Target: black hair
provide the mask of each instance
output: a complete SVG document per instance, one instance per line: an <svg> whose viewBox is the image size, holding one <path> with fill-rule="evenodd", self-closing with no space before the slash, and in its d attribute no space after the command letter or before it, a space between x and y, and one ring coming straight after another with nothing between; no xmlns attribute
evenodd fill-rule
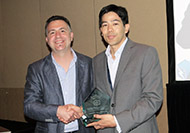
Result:
<svg viewBox="0 0 190 133"><path fill-rule="evenodd" d="M117 14L121 19L123 23L123 25L130 23L129 22L128 13L126 9L126 8L112 4L109 5L102 8L99 14L99 29L101 27L102 23L102 16L107 13L109 12L113 12Z"/></svg>
<svg viewBox="0 0 190 133"><path fill-rule="evenodd" d="M67 23L70 29L71 29L71 25L69 21L66 17L57 15L53 16L51 16L51 17L47 19L45 26L45 36L47 36L47 28L50 22L51 23L52 21L61 20L62 20Z"/></svg>

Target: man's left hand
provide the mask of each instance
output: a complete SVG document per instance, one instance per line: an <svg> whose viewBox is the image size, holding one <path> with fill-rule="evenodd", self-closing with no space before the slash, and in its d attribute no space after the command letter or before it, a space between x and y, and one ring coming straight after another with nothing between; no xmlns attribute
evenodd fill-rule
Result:
<svg viewBox="0 0 190 133"><path fill-rule="evenodd" d="M88 124L87 127L94 126L95 129L102 129L110 127L113 128L111 127L116 127L116 123L114 119L114 116L110 114L105 114L101 115L95 114L94 117L101 120L99 120L99 121Z"/></svg>

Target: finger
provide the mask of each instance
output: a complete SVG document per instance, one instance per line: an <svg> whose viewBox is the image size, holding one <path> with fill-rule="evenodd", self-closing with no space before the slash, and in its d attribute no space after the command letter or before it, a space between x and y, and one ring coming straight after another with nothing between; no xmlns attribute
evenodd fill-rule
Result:
<svg viewBox="0 0 190 133"><path fill-rule="evenodd" d="M63 119L61 119L62 122L66 124L67 124L69 123L70 122Z"/></svg>
<svg viewBox="0 0 190 133"><path fill-rule="evenodd" d="M73 115L75 119L79 119L81 116L80 117L79 113L76 112L75 111Z"/></svg>
<svg viewBox="0 0 190 133"><path fill-rule="evenodd" d="M99 125L98 124L97 122L94 122L89 124L88 123L87 127Z"/></svg>
<svg viewBox="0 0 190 133"><path fill-rule="evenodd" d="M68 124L70 122L66 121L63 121L63 123Z"/></svg>
<svg viewBox="0 0 190 133"><path fill-rule="evenodd" d="M79 119L81 117L77 114L73 114L74 121L75 119Z"/></svg>
<svg viewBox="0 0 190 133"><path fill-rule="evenodd" d="M100 125L95 125L94 128L97 129L101 129Z"/></svg>
<svg viewBox="0 0 190 133"><path fill-rule="evenodd" d="M70 119L70 122L75 120L75 117L73 115Z"/></svg>
<svg viewBox="0 0 190 133"><path fill-rule="evenodd" d="M72 108L75 112L80 113L82 113L82 110L79 108L81 107L75 106Z"/></svg>
<svg viewBox="0 0 190 133"><path fill-rule="evenodd" d="M103 117L101 115L95 114L94 117L98 119L101 119Z"/></svg>
<svg viewBox="0 0 190 133"><path fill-rule="evenodd" d="M58 116L59 121L60 119L62 118Z"/></svg>
<svg viewBox="0 0 190 133"><path fill-rule="evenodd" d="M70 112L74 119L79 119L82 115L82 113L75 111L77 110L72 109L71 111L70 109Z"/></svg>
<svg viewBox="0 0 190 133"><path fill-rule="evenodd" d="M65 111L69 112L72 108L72 107L69 103L67 106L67 110Z"/></svg>
<svg viewBox="0 0 190 133"><path fill-rule="evenodd" d="M62 122L67 124L68 122L69 124L69 119L65 120L67 119L61 118L58 120L62 121Z"/></svg>

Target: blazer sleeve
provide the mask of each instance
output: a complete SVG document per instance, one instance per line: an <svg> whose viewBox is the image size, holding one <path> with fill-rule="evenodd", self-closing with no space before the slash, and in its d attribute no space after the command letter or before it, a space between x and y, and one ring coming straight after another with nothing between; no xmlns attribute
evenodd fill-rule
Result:
<svg viewBox="0 0 190 133"><path fill-rule="evenodd" d="M133 129L146 122L150 119L154 117L155 117L156 112L160 109L163 99L163 91L162 74L158 56L156 49L152 47L148 47L144 55L142 56L144 56L141 69L141 87L139 91L141 91L141 95L138 101L128 110L126 110L115 115L123 132L127 132Z"/></svg>
<svg viewBox="0 0 190 133"><path fill-rule="evenodd" d="M41 82L41 76L39 72L39 68L34 65L30 65L28 68L26 79L26 82L24 92L24 112L27 117L28 115L28 117L38 121L51 122L57 122L58 120L56 114L58 106L59 105L53 104L46 104L44 103L43 94L43 86Z"/></svg>

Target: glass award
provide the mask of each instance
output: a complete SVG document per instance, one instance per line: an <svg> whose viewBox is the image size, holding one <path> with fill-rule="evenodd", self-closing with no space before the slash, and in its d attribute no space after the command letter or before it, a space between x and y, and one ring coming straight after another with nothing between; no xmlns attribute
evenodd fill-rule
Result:
<svg viewBox="0 0 190 133"><path fill-rule="evenodd" d="M82 121L85 126L87 126L87 124L94 122L100 120L95 118L94 119L94 114L109 114L110 108L110 96L108 95L104 92L96 88L95 88L83 103L82 102L83 112Z"/></svg>

